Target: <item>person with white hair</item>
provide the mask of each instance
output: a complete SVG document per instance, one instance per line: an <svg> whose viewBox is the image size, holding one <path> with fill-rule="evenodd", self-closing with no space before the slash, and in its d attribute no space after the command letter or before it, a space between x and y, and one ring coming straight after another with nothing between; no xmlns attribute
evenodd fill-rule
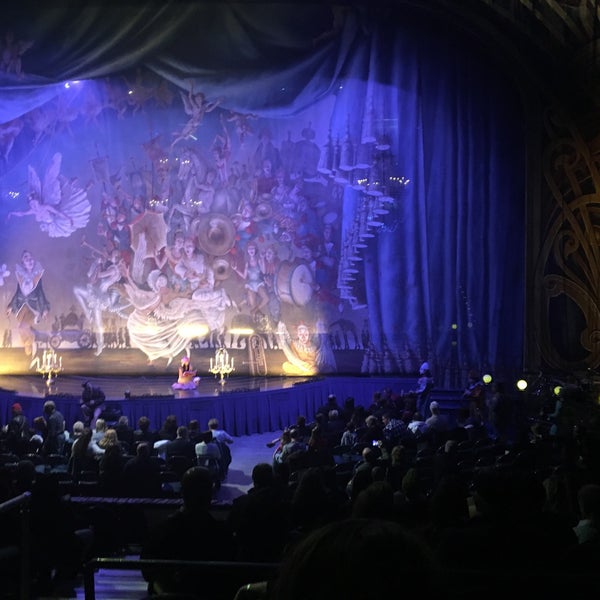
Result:
<svg viewBox="0 0 600 600"><path fill-rule="evenodd" d="M438 401L431 401L429 408L431 415L427 418L425 422L429 431L433 431L437 433L443 433L449 430L449 423L446 415L442 414L440 408Z"/></svg>

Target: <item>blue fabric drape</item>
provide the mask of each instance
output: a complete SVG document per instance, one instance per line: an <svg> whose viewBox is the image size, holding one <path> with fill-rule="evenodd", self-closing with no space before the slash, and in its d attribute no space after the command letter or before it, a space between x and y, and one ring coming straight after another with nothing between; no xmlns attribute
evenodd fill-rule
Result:
<svg viewBox="0 0 600 600"><path fill-rule="evenodd" d="M5 66L1 78L0 124L7 124L61 98L66 80L87 79L98 86L109 78L134 80L139 68L162 79L175 89L187 92L190 82L211 98L219 98L223 109L256 114L286 132L289 123L309 123L321 133L334 132L329 145L344 159L344 143L376 154L377 167L344 171L330 174L348 179L340 199L341 245L354 226L360 207L379 198L366 192L379 191L387 198L383 213L367 218L384 223L368 229L369 235L355 252L359 274L348 286L357 319L366 309L372 346L362 365L364 372L416 372L421 361L428 360L446 385L460 385L468 368L517 371L522 363L525 231L523 118L518 95L508 75L500 71L474 40L408 8L331 7L312 5L151 2L144 5L92 5L75 9L67 3L29 14L14 8L7 23L18 42L35 41L20 57L19 72ZM40 149L19 138L11 159L22 168ZM107 136L115 155L127 157L129 140L115 129ZM6 190L9 177L17 177L15 164L7 160L3 170ZM143 117L151 133L164 117L147 114ZM361 175L368 179L368 187L360 186Z"/></svg>

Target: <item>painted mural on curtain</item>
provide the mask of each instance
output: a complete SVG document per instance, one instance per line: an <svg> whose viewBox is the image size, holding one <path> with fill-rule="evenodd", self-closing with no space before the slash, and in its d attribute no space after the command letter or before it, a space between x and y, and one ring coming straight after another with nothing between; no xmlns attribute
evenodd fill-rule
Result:
<svg viewBox="0 0 600 600"><path fill-rule="evenodd" d="M9 373L36 369L50 351L88 363L91 369L128 351L127 360L167 370L184 356L212 356L218 346L239 351L238 369L253 374L314 375L320 373L369 371L369 334L360 251L383 224L393 200L382 183L392 158L390 146L377 137L370 124L348 122L338 131L330 131L330 101L325 101L295 118L272 120L228 109L219 97L210 97L191 85L184 91L139 70L136 76L67 83L57 98L2 126L0 142L3 161L1 184L4 236L0 295L7 312L2 317L3 349L20 349L4 367ZM344 217L342 211L343 189L351 184L360 191L363 205Z"/></svg>

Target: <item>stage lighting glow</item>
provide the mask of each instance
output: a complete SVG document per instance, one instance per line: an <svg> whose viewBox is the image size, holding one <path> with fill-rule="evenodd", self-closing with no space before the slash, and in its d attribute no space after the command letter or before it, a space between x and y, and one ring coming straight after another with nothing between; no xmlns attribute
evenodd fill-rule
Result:
<svg viewBox="0 0 600 600"><path fill-rule="evenodd" d="M177 331L180 336L184 338L189 339L202 338L208 334L210 330L207 324L203 323L185 323L178 326Z"/></svg>
<svg viewBox="0 0 600 600"><path fill-rule="evenodd" d="M528 385L527 381L523 379L521 379L516 382L516 384L517 388L521 391L525 391L527 389Z"/></svg>
<svg viewBox="0 0 600 600"><path fill-rule="evenodd" d="M239 327L235 327L228 330L230 334L235 335L250 335L254 333L254 329L250 328Z"/></svg>
<svg viewBox="0 0 600 600"><path fill-rule="evenodd" d="M455 323L454 322L451 326L452 331L453 330L457 330L458 329L458 325Z"/></svg>
<svg viewBox="0 0 600 600"><path fill-rule="evenodd" d="M555 396L559 396L563 388L559 385L558 385L553 388L553 392Z"/></svg>
<svg viewBox="0 0 600 600"><path fill-rule="evenodd" d="M492 381L492 376L489 374L484 374L482 378L482 381L487 385L491 383Z"/></svg>
<svg viewBox="0 0 600 600"><path fill-rule="evenodd" d="M155 324L151 323L147 323L143 325L141 325L136 328L136 333L138 333L142 335L156 335L159 331L158 327Z"/></svg>

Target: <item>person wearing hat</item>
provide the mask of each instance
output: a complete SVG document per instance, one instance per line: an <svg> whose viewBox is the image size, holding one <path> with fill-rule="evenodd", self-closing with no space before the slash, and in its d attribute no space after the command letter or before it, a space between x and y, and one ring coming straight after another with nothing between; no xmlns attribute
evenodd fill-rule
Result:
<svg viewBox="0 0 600 600"><path fill-rule="evenodd" d="M5 428L5 443L7 451L15 454L19 456L27 452L29 440L31 435L28 419L23 413L21 404L15 402L11 408L11 418Z"/></svg>

